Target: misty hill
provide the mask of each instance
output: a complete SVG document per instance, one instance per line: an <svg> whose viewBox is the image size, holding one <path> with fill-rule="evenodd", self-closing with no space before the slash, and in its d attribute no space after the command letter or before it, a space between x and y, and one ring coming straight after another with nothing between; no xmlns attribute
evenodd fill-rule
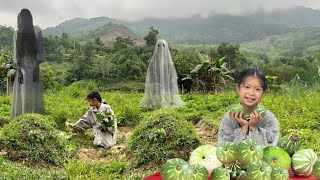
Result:
<svg viewBox="0 0 320 180"><path fill-rule="evenodd" d="M76 18L63 22L58 25L54 27L50 27L43 30L43 34L46 35L60 36L62 33L66 33L70 34L75 33L75 34L79 33L83 33L92 30L94 30L105 25L110 22L116 23L118 21L116 20L111 18L105 17L97 17L88 19L84 18Z"/></svg>
<svg viewBox="0 0 320 180"><path fill-rule="evenodd" d="M141 45L145 44L145 42L128 29L128 28L121 24L121 22L107 17L97 17L89 19L81 18L77 18L65 21L57 26L44 29L42 34L46 35L61 36L62 33L67 33L72 36L85 40L90 39L94 39L98 37L105 42L115 41L116 37L129 38L136 44Z"/></svg>
<svg viewBox="0 0 320 180"><path fill-rule="evenodd" d="M45 29L43 34L60 35L64 32L73 34L93 30L111 22L115 24L122 24L131 30L141 38L147 35L149 28L151 26L160 31L159 38L163 38L176 44L218 44L222 42L234 42L238 43L255 40L262 39L269 36L278 35L290 32L293 27L320 26L320 11L304 7L297 7L285 10L280 10L269 13L262 11L254 14L238 16L234 15L212 15L207 18L203 18L199 16L195 16L191 17L174 19L160 19L152 18L134 22L129 22L119 21L106 17L100 17L88 19L80 18L69 20L54 27Z"/></svg>
<svg viewBox="0 0 320 180"><path fill-rule="evenodd" d="M289 32L292 27L315 26L320 26L320 11L309 8L301 7L296 7L285 10L280 10L268 13L262 11L254 14L238 16L234 15L213 15L207 18L204 18L197 16L187 18L173 19L147 19L133 23L129 23L126 25L137 34L141 36L146 34L148 30L148 27L152 26L160 31L160 37L167 39L178 44L218 44L225 41L241 43L241 42L255 40L274 35L278 35Z"/></svg>
<svg viewBox="0 0 320 180"><path fill-rule="evenodd" d="M245 52L248 55L255 57L266 58L267 55L269 59L282 56L285 57L302 56L307 57L316 54L320 52L320 27L301 27L299 28L294 28L291 32L284 34L267 37L258 40L247 42L241 43L241 50Z"/></svg>
<svg viewBox="0 0 320 180"><path fill-rule="evenodd" d="M85 39L93 39L97 37L101 38L99 39L105 42L115 41L115 40L117 37L128 38L132 40L137 45L143 45L145 44L144 40L143 40L130 31L126 26L120 24L120 25L109 22L110 23L106 24L105 25L94 30L88 32L83 35L87 38Z"/></svg>

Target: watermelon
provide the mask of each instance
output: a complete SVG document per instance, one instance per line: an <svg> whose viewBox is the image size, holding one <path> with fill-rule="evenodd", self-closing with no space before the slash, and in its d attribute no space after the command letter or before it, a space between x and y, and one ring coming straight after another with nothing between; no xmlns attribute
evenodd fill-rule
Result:
<svg viewBox="0 0 320 180"><path fill-rule="evenodd" d="M242 112L242 118L245 119L250 119L250 115L246 113L241 104L235 104L234 106L233 104L230 111L233 111L238 113ZM259 105L257 105L255 109L256 111L262 115L262 117L264 117L266 113L267 110L263 107L265 106Z"/></svg>
<svg viewBox="0 0 320 180"><path fill-rule="evenodd" d="M291 157L295 152L299 150L300 144L298 136L295 134L291 134L293 135L289 135L279 138L279 140L277 144L277 146L283 149L288 152Z"/></svg>
<svg viewBox="0 0 320 180"><path fill-rule="evenodd" d="M160 170L160 174L163 180L170 180L174 179L179 180L188 180L190 176L191 175L186 172L190 171L190 168L187 162L182 159L178 158L168 159L161 167Z"/></svg>
<svg viewBox="0 0 320 180"><path fill-rule="evenodd" d="M209 175L207 170L203 165L199 164L194 164L196 165L191 165L190 168L191 172L190 179L193 180L207 180Z"/></svg>
<svg viewBox="0 0 320 180"><path fill-rule="evenodd" d="M275 167L272 171L271 175L271 179L274 180L288 180L289 176L288 170L281 167Z"/></svg>
<svg viewBox="0 0 320 180"><path fill-rule="evenodd" d="M308 177L312 174L313 166L316 162L318 158L316 153L311 149L300 149L302 150L298 150L292 157L292 167L293 173L299 176Z"/></svg>
<svg viewBox="0 0 320 180"><path fill-rule="evenodd" d="M238 148L238 161L244 166L248 165L255 161L259 161L262 160L263 156L263 150L262 146L258 144L255 140L249 139L248 139L239 143Z"/></svg>
<svg viewBox="0 0 320 180"><path fill-rule="evenodd" d="M241 170L242 165L237 161L235 161L235 162L230 164L224 165L225 168L230 170L231 171L236 172L240 170Z"/></svg>
<svg viewBox="0 0 320 180"><path fill-rule="evenodd" d="M237 159L237 145L231 142L227 141L224 142L219 144L216 151L216 155L218 159L219 160L224 164L229 164L234 163Z"/></svg>
<svg viewBox="0 0 320 180"><path fill-rule="evenodd" d="M211 180L230 180L230 175L229 170L226 169L222 167L217 167L219 168L214 169L211 174Z"/></svg>
<svg viewBox="0 0 320 180"><path fill-rule="evenodd" d="M251 180L271 180L272 167L266 162L264 161L256 161L246 167L246 179Z"/></svg>
<svg viewBox="0 0 320 180"><path fill-rule="evenodd" d="M208 171L208 174L211 174L212 170L218 167L222 167L222 163L217 159L216 154L216 149L218 149L214 146L209 144L205 145L200 146L193 151L192 151L190 156L189 163L191 165L196 164L200 164L204 166L205 166Z"/></svg>
<svg viewBox="0 0 320 180"><path fill-rule="evenodd" d="M263 161L264 161L270 164L272 168L279 167L281 167L285 169L289 169L289 168L291 164L291 159L288 153L283 149L282 148L269 146L263 149Z"/></svg>
<svg viewBox="0 0 320 180"><path fill-rule="evenodd" d="M318 178L319 180L320 178L320 160L319 160L314 164L313 168L313 172L314 176Z"/></svg>

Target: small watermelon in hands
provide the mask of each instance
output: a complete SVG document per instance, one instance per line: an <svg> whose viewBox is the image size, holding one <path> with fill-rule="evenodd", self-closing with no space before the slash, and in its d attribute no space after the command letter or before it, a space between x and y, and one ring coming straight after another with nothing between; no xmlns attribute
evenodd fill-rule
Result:
<svg viewBox="0 0 320 180"><path fill-rule="evenodd" d="M315 164L318 159L317 154L311 149L300 149L302 150L298 150L292 157L292 165L291 163L293 173L299 176L308 177L312 174L314 164Z"/></svg>
<svg viewBox="0 0 320 180"><path fill-rule="evenodd" d="M196 164L200 164L204 166L205 166L208 171L208 174L211 174L212 170L218 167L222 167L222 163L217 159L216 154L216 149L218 149L214 146L209 144L205 145L200 146L193 151L192 150L189 162L190 165Z"/></svg>
<svg viewBox="0 0 320 180"><path fill-rule="evenodd" d="M250 119L250 115L246 113L241 104L236 104L232 106L230 111L236 112L238 113L242 112L242 118L245 119ZM257 105L255 109L258 113L260 113L262 117L264 117L266 113L267 109L266 111L266 107L265 109L264 106L260 105Z"/></svg>

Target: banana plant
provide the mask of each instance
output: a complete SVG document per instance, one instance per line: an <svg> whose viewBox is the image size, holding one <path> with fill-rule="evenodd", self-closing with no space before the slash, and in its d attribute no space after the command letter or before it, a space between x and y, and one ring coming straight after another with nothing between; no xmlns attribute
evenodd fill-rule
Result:
<svg viewBox="0 0 320 180"><path fill-rule="evenodd" d="M207 55L199 53L198 54L198 60L199 64L191 71L189 75L182 79L183 81L187 80L191 80L192 82L192 89L193 91L204 92L217 92L223 89L226 85L228 80L233 80L233 76L232 78L231 74L234 73L234 70L230 70L227 68L227 64L225 61L224 63L225 57L218 58L214 59L212 59Z"/></svg>

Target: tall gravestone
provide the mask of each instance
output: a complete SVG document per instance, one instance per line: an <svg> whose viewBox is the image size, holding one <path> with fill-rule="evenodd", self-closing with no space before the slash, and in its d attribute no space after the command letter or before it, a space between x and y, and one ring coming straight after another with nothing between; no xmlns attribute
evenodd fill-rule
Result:
<svg viewBox="0 0 320 180"><path fill-rule="evenodd" d="M43 89L42 83L40 79L40 73L39 64L45 60L44 49L42 38L42 33L40 27L36 26L33 26L33 21L31 13L28 9L22 9L18 16L17 24L18 28L14 35L14 41L13 60L17 68L13 88L13 94L12 105L11 118L27 113L37 113L44 114Z"/></svg>
<svg viewBox="0 0 320 180"><path fill-rule="evenodd" d="M153 108L172 107L178 107L184 105L184 103L180 98L178 86L177 81L177 75L171 56L167 42L164 40L158 40L154 50L152 58L148 68L145 85L145 90L143 99L139 102L142 107L150 108L155 109Z"/></svg>

